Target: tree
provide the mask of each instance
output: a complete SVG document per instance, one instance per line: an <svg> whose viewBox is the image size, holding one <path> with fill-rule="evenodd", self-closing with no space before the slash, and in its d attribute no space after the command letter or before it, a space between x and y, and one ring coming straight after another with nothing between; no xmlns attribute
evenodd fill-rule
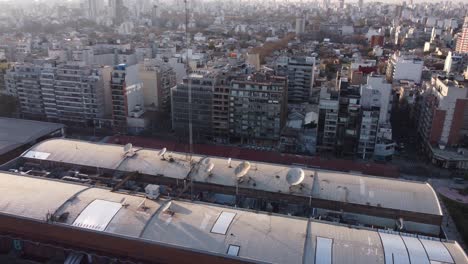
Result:
<svg viewBox="0 0 468 264"><path fill-rule="evenodd" d="M215 45L213 41L210 41L208 47L208 49L213 50L215 49Z"/></svg>

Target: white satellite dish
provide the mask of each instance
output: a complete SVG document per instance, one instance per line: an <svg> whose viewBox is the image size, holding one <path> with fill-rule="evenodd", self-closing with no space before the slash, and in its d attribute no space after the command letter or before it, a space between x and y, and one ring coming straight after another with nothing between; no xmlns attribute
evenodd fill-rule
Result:
<svg viewBox="0 0 468 264"><path fill-rule="evenodd" d="M403 230L404 228L404 222L403 218L398 218L396 222L397 229L399 230Z"/></svg>
<svg viewBox="0 0 468 264"><path fill-rule="evenodd" d="M201 164L206 166L210 164L211 162L210 158L206 157L202 159L200 163L201 163Z"/></svg>
<svg viewBox="0 0 468 264"><path fill-rule="evenodd" d="M304 176L305 174L303 170L299 168L293 168L289 170L287 174L286 179L289 185L293 186L301 184L304 179Z"/></svg>
<svg viewBox="0 0 468 264"><path fill-rule="evenodd" d="M214 168L214 164L212 163L207 164L207 167L205 168L205 172L207 173L211 173L211 172Z"/></svg>
<svg viewBox="0 0 468 264"><path fill-rule="evenodd" d="M161 210L163 212L165 212L169 210L172 204L172 201L170 201L164 205Z"/></svg>
<svg viewBox="0 0 468 264"><path fill-rule="evenodd" d="M131 143L129 143L125 145L124 148L124 152L127 153L132 150L133 146Z"/></svg>
<svg viewBox="0 0 468 264"><path fill-rule="evenodd" d="M168 149L164 148L162 149L158 152L158 156L160 156L162 160L166 160L164 156L166 154L167 150Z"/></svg>
<svg viewBox="0 0 468 264"><path fill-rule="evenodd" d="M239 178L241 178L247 174L251 167L251 166L250 162L246 161L243 162L237 166L234 172L236 177Z"/></svg>
<svg viewBox="0 0 468 264"><path fill-rule="evenodd" d="M159 156L163 157L164 155L167 151L167 150L168 149L164 148L162 149L158 152L158 156Z"/></svg>

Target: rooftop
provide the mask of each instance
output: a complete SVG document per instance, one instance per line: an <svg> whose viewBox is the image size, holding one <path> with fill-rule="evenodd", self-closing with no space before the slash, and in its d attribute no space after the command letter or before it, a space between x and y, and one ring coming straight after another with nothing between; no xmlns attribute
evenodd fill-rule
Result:
<svg viewBox="0 0 468 264"><path fill-rule="evenodd" d="M62 129L65 125L59 124L19 119L8 118L0 117L0 156L19 147L28 144L33 144L38 139L58 130Z"/></svg>
<svg viewBox="0 0 468 264"><path fill-rule="evenodd" d="M149 243L161 243L207 253L237 256L242 259L267 263L332 263L373 263L389 263L388 255L404 263L427 263L435 261L446 263L467 263L468 259L457 242L445 241L401 234L389 231L381 231L327 223L315 220L267 214L227 207L210 205L198 202L159 200L154 201L137 194L113 193L106 189L7 173L0 173L0 188L2 195L0 202L0 213L25 217L45 222L49 213L59 217L57 221L80 228L136 239L142 239Z"/></svg>
<svg viewBox="0 0 468 264"><path fill-rule="evenodd" d="M391 179L362 175L303 168L305 176L301 186L290 187L286 179L286 175L292 167L283 165L258 162L252 162L251 168L246 176L246 180L239 183L239 188L246 188L277 193L287 193L291 195L316 198L365 205L437 215L442 215L438 199L432 187L427 183ZM195 182L200 182L232 187L236 187L235 169L243 161L232 159L229 164L227 158L210 157L210 162L215 164L210 176L204 169L196 169L190 172L190 156L185 153L167 152L164 161L159 154L159 150L140 148L134 148L135 155L130 157L125 154L122 146L109 144L87 142L67 139L51 139L38 144L23 154L23 157L91 167L130 172L138 172L149 175L162 175L166 177L177 179L184 179L190 174ZM207 156L193 155L192 160L197 163ZM172 158L172 163L168 160Z"/></svg>

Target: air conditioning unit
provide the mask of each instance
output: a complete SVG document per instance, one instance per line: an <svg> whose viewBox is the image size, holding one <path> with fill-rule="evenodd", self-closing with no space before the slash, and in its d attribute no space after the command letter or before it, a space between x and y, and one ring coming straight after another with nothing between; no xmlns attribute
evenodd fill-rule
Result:
<svg viewBox="0 0 468 264"><path fill-rule="evenodd" d="M150 199L157 199L160 195L160 186L158 185L154 185L150 184L145 187L145 191L146 197L148 197Z"/></svg>

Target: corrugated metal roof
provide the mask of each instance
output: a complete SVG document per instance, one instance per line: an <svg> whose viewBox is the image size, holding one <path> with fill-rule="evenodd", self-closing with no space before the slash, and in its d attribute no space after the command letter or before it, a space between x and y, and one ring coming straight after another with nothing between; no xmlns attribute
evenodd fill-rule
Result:
<svg viewBox="0 0 468 264"><path fill-rule="evenodd" d="M57 182L38 178L23 176L18 176L6 173L0 173L0 212L3 212L15 215L37 219L46 220L47 216L52 214L68 199L77 193L87 188L84 186Z"/></svg>
<svg viewBox="0 0 468 264"><path fill-rule="evenodd" d="M410 264L410 262L407 249L402 239L399 235L388 234L384 233L379 233L381 238L384 250L385 256L385 263L406 264Z"/></svg>
<svg viewBox="0 0 468 264"><path fill-rule="evenodd" d="M32 143L36 140L51 133L64 127L64 125L60 124L20 119L18 119L0 117L0 155L4 154L21 146L27 144Z"/></svg>
<svg viewBox="0 0 468 264"><path fill-rule="evenodd" d="M351 228L347 226L329 224L324 222L318 222L312 221L310 224L310 228L308 234L308 244L307 248L311 251L306 251L305 254L304 263L314 263L317 237L320 237L333 239L332 250L332 259L333 263L353 264L372 263L384 263L384 254L381 240L377 232L364 229Z"/></svg>
<svg viewBox="0 0 468 264"><path fill-rule="evenodd" d="M402 238L407 248L411 263L429 264L430 263L425 250L418 238L414 237L402 236Z"/></svg>
<svg viewBox="0 0 468 264"><path fill-rule="evenodd" d="M318 170L318 177L313 177L316 170L310 169L304 169L305 177L301 188L290 188L286 180L286 175L291 167L275 164L252 162L252 168L247 175L246 180L238 185L241 187L308 197L311 195L316 198L387 208L438 215L442 214L438 199L433 189L429 184L417 182L343 173ZM42 142L33 147L31 151L50 153L46 160L94 167L133 172L138 171L145 174L156 175L179 179L186 178L190 170L189 155L182 153L167 153L166 158L172 156L175 162L162 161L158 154L159 150L135 148L136 155L130 158L125 158L122 146L87 142L65 139L54 139ZM212 157L211 162L215 165L210 177L201 169L191 174L196 182L204 182L228 186L236 186L236 180L234 176L234 169L243 161L234 159L229 167L226 159ZM202 160L203 156L195 155L191 157L196 161Z"/></svg>
<svg viewBox="0 0 468 264"><path fill-rule="evenodd" d="M454 262L450 254L450 253L444 245L444 244L439 241L433 240L420 239L421 242L424 247L431 262L435 262L433 261L444 263L454 263Z"/></svg>
<svg viewBox="0 0 468 264"><path fill-rule="evenodd" d="M456 263L468 263L467 257L457 243L419 238L403 238L397 233L380 234L374 230L362 229L311 220L309 224L307 219L265 214L196 202L173 201L170 208L175 214L168 214L158 209L168 201L161 199L157 201L146 200L144 211L141 206L145 198L141 196L110 192L110 190L51 180L4 173L0 173L0 213L11 214L43 221L47 212L70 213L64 224L82 223L76 226L114 234L188 248L199 251L227 254L230 245L240 246L238 257L268 263L318 263L315 259L321 259L327 262L331 253L332 263L384 263L384 250L402 257L400 262L404 263L414 256L418 260L423 258L419 241L426 251L431 261L444 261L453 264L452 256ZM235 215L226 231L226 235L215 234L210 231L222 213ZM393 240L399 241L395 247ZM320 244L324 238L326 243Z"/></svg>
<svg viewBox="0 0 468 264"><path fill-rule="evenodd" d="M113 218L121 208L123 206L119 203L111 202L103 200L95 200L85 208L76 219L73 224L73 226L100 231L104 231Z"/></svg>

